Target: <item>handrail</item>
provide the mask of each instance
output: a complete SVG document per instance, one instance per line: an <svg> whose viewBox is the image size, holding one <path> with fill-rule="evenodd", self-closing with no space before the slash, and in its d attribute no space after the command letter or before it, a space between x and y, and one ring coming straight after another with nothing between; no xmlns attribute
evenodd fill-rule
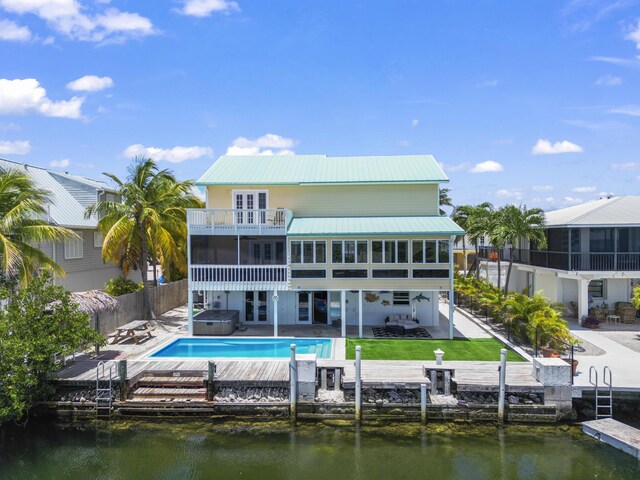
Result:
<svg viewBox="0 0 640 480"><path fill-rule="evenodd" d="M598 384L598 376L597 369L593 366L591 366L589 370L589 383L595 387L595 388L597 392ZM592 373L594 374L595 378L595 384L592 380Z"/></svg>
<svg viewBox="0 0 640 480"><path fill-rule="evenodd" d="M609 389L612 389L612 374L611 369L607 366L605 366L603 372L603 384L609 387ZM607 379L607 373L608 375L608 382Z"/></svg>

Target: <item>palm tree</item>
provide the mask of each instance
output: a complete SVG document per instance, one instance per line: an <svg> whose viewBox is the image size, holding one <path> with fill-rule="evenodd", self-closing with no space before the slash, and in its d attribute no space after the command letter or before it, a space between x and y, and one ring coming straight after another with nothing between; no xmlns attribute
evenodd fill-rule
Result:
<svg viewBox="0 0 640 480"><path fill-rule="evenodd" d="M473 209L475 208L470 205L455 206L451 215L451 219L459 225L466 232L468 229L470 220L473 215ZM467 271L468 267L467 263L466 246L466 233L456 237L456 242L462 242L463 258L463 271L465 278L467 275ZM477 247L476 249L476 256L477 254Z"/></svg>
<svg viewBox="0 0 640 480"><path fill-rule="evenodd" d="M451 190L447 188L443 188L439 190L439 203L440 207L447 206L453 207L452 201L450 197L449 198L449 193ZM439 212L441 216L442 216L446 215L446 211L441 208L440 208Z"/></svg>
<svg viewBox="0 0 640 480"><path fill-rule="evenodd" d="M71 231L62 227L51 225L41 218L47 214L46 205L49 201L48 196L50 192L46 190L37 188L26 172L15 169L0 170L0 274L5 278L17 276L22 286L26 284L37 274L39 268L44 268L59 276L64 276L65 272L53 259L33 245L48 242L59 242L78 237Z"/></svg>
<svg viewBox="0 0 640 480"><path fill-rule="evenodd" d="M104 235L102 254L103 259L120 265L125 275L134 269L140 270L143 282L144 318L153 318L148 289L148 265L159 261L169 274L173 270L186 271L186 250L183 246L186 242L186 207L202 207L202 203L192 192L194 185L192 181L177 181L171 172L159 169L153 160L138 158L129 166L127 180L123 181L113 174L105 173L116 185L121 202L109 201L100 201L88 207L85 213L87 217L96 214L101 217L97 225Z"/></svg>
<svg viewBox="0 0 640 480"><path fill-rule="evenodd" d="M512 269L513 259L512 249L514 244L522 239L535 242L540 249L545 249L547 242L546 236L544 228L545 224L545 218L543 210L539 208L528 209L524 206L507 205L500 210L501 214L501 224L499 228L499 236L503 239L504 243L509 245L509 264L506 277L504 289L507 294L509 282Z"/></svg>
<svg viewBox="0 0 640 480"><path fill-rule="evenodd" d="M476 262L476 278L479 278L478 257L478 247L479 239L488 233L490 215L491 216L494 210L492 204L488 202L483 203L475 206L468 207L466 214L467 215L466 228L467 234L475 250Z"/></svg>

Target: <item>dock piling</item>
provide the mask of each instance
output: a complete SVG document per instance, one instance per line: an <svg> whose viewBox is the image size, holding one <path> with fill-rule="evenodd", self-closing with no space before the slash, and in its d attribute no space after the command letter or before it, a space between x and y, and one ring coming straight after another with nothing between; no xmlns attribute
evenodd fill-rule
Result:
<svg viewBox="0 0 640 480"><path fill-rule="evenodd" d="M499 387L498 410L498 419L500 423L503 423L505 419L505 408L506 380L506 363L507 349L501 349L501 353L499 371Z"/></svg>
<svg viewBox="0 0 640 480"><path fill-rule="evenodd" d="M127 360L120 360L118 363L118 372L120 387L120 400L124 401L128 398L128 394L129 386L127 378Z"/></svg>
<svg viewBox="0 0 640 480"><path fill-rule="evenodd" d="M216 364L212 361L208 361L208 366L207 389L207 400L212 401L214 397L215 392L214 391L214 379L216 372Z"/></svg>
<svg viewBox="0 0 640 480"><path fill-rule="evenodd" d="M362 385L361 382L361 346L356 346L355 349L356 360L355 361L355 421L360 422L362 417L361 412L362 403L361 394Z"/></svg>
<svg viewBox="0 0 640 480"><path fill-rule="evenodd" d="M427 412L426 408L427 402L427 386L425 382L420 385L420 394L421 416L421 424L425 425L427 421Z"/></svg>
<svg viewBox="0 0 640 480"><path fill-rule="evenodd" d="M297 405L298 399L297 386L298 380L297 376L296 353L296 345L291 343L290 347L291 351L290 364L290 418L292 422L296 422L297 416Z"/></svg>

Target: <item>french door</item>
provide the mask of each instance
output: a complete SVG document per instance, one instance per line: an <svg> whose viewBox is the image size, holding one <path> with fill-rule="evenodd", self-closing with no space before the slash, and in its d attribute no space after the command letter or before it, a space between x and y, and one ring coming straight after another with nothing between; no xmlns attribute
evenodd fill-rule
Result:
<svg viewBox="0 0 640 480"><path fill-rule="evenodd" d="M268 317L267 291L247 291L245 294L245 321L252 323L268 323Z"/></svg>
<svg viewBox="0 0 640 480"><path fill-rule="evenodd" d="M236 224L245 224L249 225L256 224L265 224L267 219L266 210L268 208L267 191L234 191L234 208L236 211L235 217Z"/></svg>
<svg viewBox="0 0 640 480"><path fill-rule="evenodd" d="M297 312L297 322L301 324L312 324L312 319L311 298L312 296L310 292L297 292L297 304L296 308Z"/></svg>

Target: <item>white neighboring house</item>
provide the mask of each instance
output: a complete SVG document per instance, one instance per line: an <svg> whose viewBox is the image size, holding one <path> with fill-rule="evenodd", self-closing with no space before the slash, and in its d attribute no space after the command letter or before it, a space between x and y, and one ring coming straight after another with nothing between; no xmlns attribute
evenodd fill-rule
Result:
<svg viewBox="0 0 640 480"><path fill-rule="evenodd" d="M17 169L25 171L37 186L50 192L46 220L53 224L73 230L80 238L61 243L53 243L37 244L38 248L48 255L66 271L66 277L54 279L54 283L62 286L71 291L84 291L103 288L105 282L112 278L123 276L119 267L110 263L104 263L101 256L102 235L97 231L97 217L86 219L84 215L85 208L99 200L116 200L116 192L105 183L80 176L11 161L0 159L0 170Z"/></svg>
<svg viewBox="0 0 640 480"><path fill-rule="evenodd" d="M640 284L640 196L621 196L601 199L546 213L548 249L544 251L537 250L533 244L527 248L513 249L514 264L509 289L515 291L527 290L531 292L543 290L545 296L568 305L573 301L577 304L579 318L587 314L591 307L601 307L604 303L612 310L617 302L629 302L635 285ZM508 249L502 258L508 263Z"/></svg>

